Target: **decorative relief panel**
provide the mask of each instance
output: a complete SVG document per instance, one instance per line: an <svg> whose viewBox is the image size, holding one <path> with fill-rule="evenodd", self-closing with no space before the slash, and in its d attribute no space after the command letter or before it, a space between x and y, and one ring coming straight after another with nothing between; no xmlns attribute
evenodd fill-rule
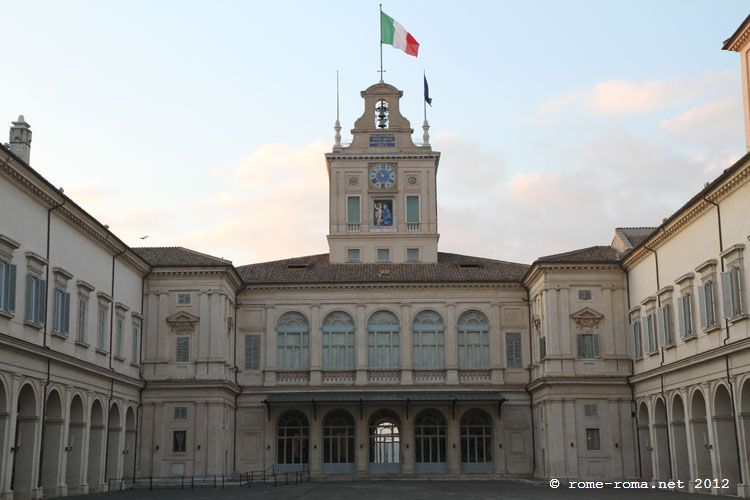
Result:
<svg viewBox="0 0 750 500"><path fill-rule="evenodd" d="M177 335L194 334L196 326L199 320L198 316L182 311L173 314L167 317L166 320L172 333Z"/></svg>
<svg viewBox="0 0 750 500"><path fill-rule="evenodd" d="M578 333L598 333L602 322L603 322L604 316L592 309L587 307L576 312L570 316L574 323Z"/></svg>

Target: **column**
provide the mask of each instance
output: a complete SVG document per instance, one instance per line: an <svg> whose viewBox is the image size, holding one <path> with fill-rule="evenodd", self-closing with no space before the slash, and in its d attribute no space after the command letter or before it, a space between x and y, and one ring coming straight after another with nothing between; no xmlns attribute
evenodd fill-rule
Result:
<svg viewBox="0 0 750 500"><path fill-rule="evenodd" d="M401 352L401 385L412 385L412 349L411 326L410 305L407 303L402 303L401 306L400 346Z"/></svg>
<svg viewBox="0 0 750 500"><path fill-rule="evenodd" d="M414 408L409 408L409 419L406 419L406 411L399 412L401 419L401 442L403 453L402 474L413 474L415 467L414 438L413 419Z"/></svg>
<svg viewBox="0 0 750 500"><path fill-rule="evenodd" d="M506 446L510 444L506 442L505 437L504 421L502 417L501 407L496 408L497 418L493 420L493 446L495 447L492 451L492 455L494 460L495 472L501 474L507 473L506 456Z"/></svg>
<svg viewBox="0 0 750 500"><path fill-rule="evenodd" d="M504 332L501 306L499 302L495 302L491 304L490 313L488 320L490 325L489 336L491 379L492 384L504 384Z"/></svg>
<svg viewBox="0 0 750 500"><path fill-rule="evenodd" d="M196 361L199 362L203 361L206 362L210 359L210 344L211 322L211 318L209 302L210 298L210 292L202 291L199 294L199 315L197 347L195 350L197 356ZM196 374L201 372L200 368L196 365Z"/></svg>
<svg viewBox="0 0 750 500"><path fill-rule="evenodd" d="M456 408L454 409L449 409L446 413L448 418L447 433L447 443L448 461L449 473L456 474L460 473L461 460L460 455L460 416L463 409L461 408Z"/></svg>
<svg viewBox="0 0 750 500"><path fill-rule="evenodd" d="M327 409L318 407L316 412L310 412L310 434L309 451L310 473L313 475L319 476L322 471L322 425L321 425L323 416Z"/></svg>
<svg viewBox="0 0 750 500"><path fill-rule="evenodd" d="M70 425L70 410L72 395L72 387L66 384L64 395L62 399L63 408L62 409L62 415L63 417L61 433L61 441L59 449L61 455L58 462L59 466L57 474L58 479L56 496L67 496L67 480L66 476L67 466L67 461L70 451L68 450Z"/></svg>
<svg viewBox="0 0 750 500"><path fill-rule="evenodd" d="M167 292L157 292L158 298L158 322L156 326L157 334L157 341L158 345L157 350L157 357L159 362L163 362L168 361L170 350L169 341L170 333L168 329L166 321L168 309L168 300L169 296Z"/></svg>
<svg viewBox="0 0 750 500"><path fill-rule="evenodd" d="M9 402L8 406L10 411L8 438L8 448L15 446L15 438L17 425L18 405L18 400L20 380L20 376L12 376L12 385L9 389L8 394ZM15 452L7 456L3 464L4 469L2 474L3 482L0 489L2 492L2 499L8 499L13 498L13 491L10 486L13 469L14 456Z"/></svg>
<svg viewBox="0 0 750 500"><path fill-rule="evenodd" d="M444 343L446 362L446 384L450 385L454 385L458 384L457 349L456 324L455 311L455 303L450 302L446 304L446 315L444 329Z"/></svg>
<svg viewBox="0 0 750 500"><path fill-rule="evenodd" d="M367 411L364 409L357 408L354 413L356 421L356 440L355 444L356 448L356 471L358 475L366 475L369 458L368 454L369 438L368 430Z"/></svg>
<svg viewBox="0 0 750 500"><path fill-rule="evenodd" d="M366 385L367 381L367 356L368 334L365 311L365 303L358 303L356 306L355 328L356 362L356 385Z"/></svg>
<svg viewBox="0 0 750 500"><path fill-rule="evenodd" d="M575 400L565 400L563 403L563 425L566 445L565 450L567 466L566 471L568 477L579 477L578 468L578 452L577 448L579 444L576 435Z"/></svg>
<svg viewBox="0 0 750 500"><path fill-rule="evenodd" d="M265 308L266 323L265 336L266 353L264 377L264 384L268 386L272 386L276 385L276 363L277 359L276 352L277 348L276 344L275 321L275 310L274 306L270 305Z"/></svg>
<svg viewBox="0 0 750 500"><path fill-rule="evenodd" d="M84 423L83 435L80 444L77 445L81 447L81 468L79 472L80 473L78 494L85 494L89 493L88 476L89 450L89 445L91 426L91 409L93 398L93 393L88 391L82 402L84 406Z"/></svg>
<svg viewBox="0 0 750 500"><path fill-rule="evenodd" d="M310 345L310 386L321 386L321 380L321 329L320 305L314 302L311 307L311 319L309 339Z"/></svg>

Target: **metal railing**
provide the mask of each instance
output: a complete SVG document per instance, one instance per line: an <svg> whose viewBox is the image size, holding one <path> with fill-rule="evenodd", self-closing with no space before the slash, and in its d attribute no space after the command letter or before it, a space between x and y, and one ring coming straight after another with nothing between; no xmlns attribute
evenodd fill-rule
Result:
<svg viewBox="0 0 750 500"><path fill-rule="evenodd" d="M262 470L224 474L152 476L136 476L116 478L108 478L107 483L108 491L120 491L132 489L146 489L150 490L166 488L181 489L212 488L223 489L230 486L250 488L254 485L273 483L274 487L280 485L297 484L310 481L310 471L309 466L304 464L302 470L290 472L277 472L274 465Z"/></svg>

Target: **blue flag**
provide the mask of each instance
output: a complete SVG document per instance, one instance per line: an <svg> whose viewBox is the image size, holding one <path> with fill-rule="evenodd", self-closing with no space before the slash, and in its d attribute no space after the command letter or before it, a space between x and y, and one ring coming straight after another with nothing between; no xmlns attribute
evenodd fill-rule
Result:
<svg viewBox="0 0 750 500"><path fill-rule="evenodd" d="M426 74L424 77L424 96L425 102L431 106L432 100L433 99L429 97L429 89L428 84L426 78Z"/></svg>

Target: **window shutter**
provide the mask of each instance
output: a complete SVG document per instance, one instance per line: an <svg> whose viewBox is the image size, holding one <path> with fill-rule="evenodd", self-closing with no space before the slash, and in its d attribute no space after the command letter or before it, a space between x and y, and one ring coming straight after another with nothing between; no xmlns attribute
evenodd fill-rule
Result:
<svg viewBox="0 0 750 500"><path fill-rule="evenodd" d="M260 370L260 335L245 335L245 368L249 370Z"/></svg>
<svg viewBox="0 0 750 500"><path fill-rule="evenodd" d="M583 337L580 333L576 336L577 338L577 354L579 358L584 357L585 357L584 346Z"/></svg>
<svg viewBox="0 0 750 500"><path fill-rule="evenodd" d="M708 326L708 316L706 292L706 288L705 285L698 288L699 292L700 313L701 319L701 325L702 329L706 329Z"/></svg>
<svg viewBox="0 0 750 500"><path fill-rule="evenodd" d="M722 297L723 301L725 318L733 318L735 315L735 308L733 303L731 271L729 272L722 272L721 277Z"/></svg>
<svg viewBox="0 0 750 500"><path fill-rule="evenodd" d="M176 361L189 361L189 342L190 338L186 336L177 337L176 342Z"/></svg>
<svg viewBox="0 0 750 500"><path fill-rule="evenodd" d="M32 315L33 289L33 278L31 274L27 274L26 284L25 309L25 318L28 322L33 320Z"/></svg>
<svg viewBox="0 0 750 500"><path fill-rule="evenodd" d="M65 292L63 296L64 300L63 319L63 333L69 334L70 306L70 293Z"/></svg>
<svg viewBox="0 0 750 500"><path fill-rule="evenodd" d="M591 356L592 358L596 358L600 357L599 340L599 335L597 334L592 334L591 337L592 340L591 345Z"/></svg>
<svg viewBox="0 0 750 500"><path fill-rule="evenodd" d="M635 333L635 323L631 323L628 325L629 335L629 354L631 358L636 359Z"/></svg>
<svg viewBox="0 0 750 500"><path fill-rule="evenodd" d="M360 223L360 198L357 196L348 196L347 199L347 223L352 224L356 224Z"/></svg>
<svg viewBox="0 0 750 500"><path fill-rule="evenodd" d="M667 343L667 333L668 327L667 320L666 307L660 307L657 311L657 328L659 339L660 345L665 346Z"/></svg>
<svg viewBox="0 0 750 500"><path fill-rule="evenodd" d="M745 313L744 300L744 292L743 273L741 267L737 267L732 270L734 281L734 285L736 289L735 302L734 307L736 315L740 315Z"/></svg>
<svg viewBox="0 0 750 500"><path fill-rule="evenodd" d="M37 307L36 314L36 320L37 324L41 324L47 320L43 317L46 306L47 286L46 288L47 282L44 280L39 280L38 295Z"/></svg>
<svg viewBox="0 0 750 500"><path fill-rule="evenodd" d="M16 265L11 264L9 267L8 294L6 295L7 299L8 309L9 312L15 312L15 306L16 284Z"/></svg>
<svg viewBox="0 0 750 500"><path fill-rule="evenodd" d="M678 307L678 328L680 337L683 338L687 337L686 322L685 314L686 310L685 304L687 296L683 296L677 301Z"/></svg>

